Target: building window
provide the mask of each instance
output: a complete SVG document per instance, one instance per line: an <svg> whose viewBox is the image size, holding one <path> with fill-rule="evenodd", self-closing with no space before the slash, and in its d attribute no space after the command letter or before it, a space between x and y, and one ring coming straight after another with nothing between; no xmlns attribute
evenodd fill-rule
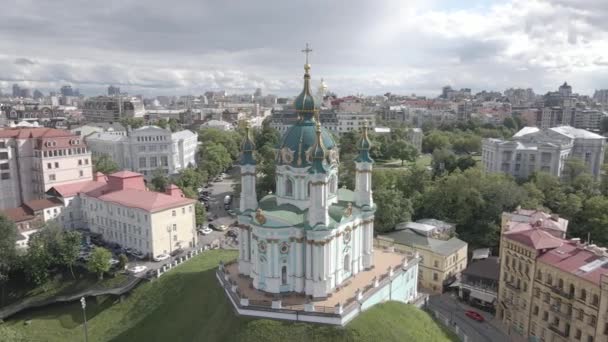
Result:
<svg viewBox="0 0 608 342"><path fill-rule="evenodd" d="M434 281L438 281L438 275L435 271L433 274L433 279Z"/></svg>
<svg viewBox="0 0 608 342"><path fill-rule="evenodd" d="M177 229L177 225L175 224L173 224L173 231L175 232Z"/></svg>
<svg viewBox="0 0 608 342"><path fill-rule="evenodd" d="M545 311L543 313L543 319L544 321L548 321L548 313L549 312Z"/></svg>
<svg viewBox="0 0 608 342"><path fill-rule="evenodd" d="M84 173L81 169L79 172L80 177L83 177L84 175Z"/></svg>
<svg viewBox="0 0 608 342"><path fill-rule="evenodd" d="M156 168L158 166L157 161L157 157L150 157L150 167Z"/></svg>
<svg viewBox="0 0 608 342"><path fill-rule="evenodd" d="M161 156L161 165L165 167L169 166L168 165L168 157L166 156Z"/></svg>
<svg viewBox="0 0 608 342"><path fill-rule="evenodd" d="M145 168L146 166L146 158L144 157L140 157L139 160L139 167L141 168Z"/></svg>
<svg viewBox="0 0 608 342"><path fill-rule="evenodd" d="M575 338L578 340L580 340L582 336L582 331L579 329L577 329L575 334Z"/></svg>
<svg viewBox="0 0 608 342"><path fill-rule="evenodd" d="M175 217L176 215L176 210L172 210L172 216Z"/></svg>
<svg viewBox="0 0 608 342"><path fill-rule="evenodd" d="M52 169L52 163L47 163L47 169Z"/></svg>
<svg viewBox="0 0 608 342"><path fill-rule="evenodd" d="M434 266L435 268L439 267L439 264L437 260L434 260Z"/></svg>
<svg viewBox="0 0 608 342"><path fill-rule="evenodd" d="M10 173L3 173L1 174L0 175L0 179L5 180L11 179L10 178Z"/></svg>
<svg viewBox="0 0 608 342"><path fill-rule="evenodd" d="M55 174L49 174L49 180L51 181L55 181L56 179L56 178Z"/></svg>
<svg viewBox="0 0 608 342"><path fill-rule="evenodd" d="M539 307L535 305L534 310L533 308L533 313L534 315L538 315L539 313Z"/></svg>
<svg viewBox="0 0 608 342"><path fill-rule="evenodd" d="M173 235L173 241L177 241L177 235Z"/></svg>
<svg viewBox="0 0 608 342"><path fill-rule="evenodd" d="M590 315L589 318L589 325L593 327L597 326L596 325L596 316L594 315Z"/></svg>
<svg viewBox="0 0 608 342"><path fill-rule="evenodd" d="M587 294L585 289L581 289L580 298L580 300L585 301L586 301L586 298Z"/></svg>
<svg viewBox="0 0 608 342"><path fill-rule="evenodd" d="M88 165L89 163L89 162L88 158L85 158L84 161L85 165Z"/></svg>
<svg viewBox="0 0 608 342"><path fill-rule="evenodd" d="M597 307L599 303L599 296L596 294L594 294L592 298L592 305Z"/></svg>
<svg viewBox="0 0 608 342"><path fill-rule="evenodd" d="M82 160L80 159L79 158L78 163L79 166L82 165Z"/></svg>
<svg viewBox="0 0 608 342"><path fill-rule="evenodd" d="M1 160L5 160L8 159L8 152L0 152L0 158Z"/></svg>
<svg viewBox="0 0 608 342"><path fill-rule="evenodd" d="M287 268L286 266L282 266L281 275L282 285L287 285Z"/></svg>
<svg viewBox="0 0 608 342"><path fill-rule="evenodd" d="M285 196L290 197L294 196L293 195L293 181L289 178L287 178L285 182Z"/></svg>

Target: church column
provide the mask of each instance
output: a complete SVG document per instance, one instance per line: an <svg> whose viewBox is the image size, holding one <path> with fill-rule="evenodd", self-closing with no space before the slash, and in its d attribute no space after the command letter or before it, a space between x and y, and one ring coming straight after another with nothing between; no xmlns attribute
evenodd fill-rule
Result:
<svg viewBox="0 0 608 342"><path fill-rule="evenodd" d="M251 138L249 127L247 124L246 129L246 135L241 145L240 171L241 177L241 183L240 204L239 208L241 212L248 210L255 210L258 204L256 190L256 163L254 157L255 144Z"/></svg>

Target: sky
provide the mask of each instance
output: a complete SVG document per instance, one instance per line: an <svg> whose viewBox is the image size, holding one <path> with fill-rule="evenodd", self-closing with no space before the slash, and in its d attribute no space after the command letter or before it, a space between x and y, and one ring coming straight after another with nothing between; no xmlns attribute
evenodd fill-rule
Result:
<svg viewBox="0 0 608 342"><path fill-rule="evenodd" d="M442 86L503 91L511 87L533 88L538 94L554 90L566 80L574 91L585 95L608 86L608 1L604 0L328 0L268 0L246 1L222 0L113 0L97 1L75 0L0 0L0 89L7 93L14 82L46 93L69 83L87 95L102 94L110 83L132 94L157 95L201 94L208 90L225 90L231 93L249 93L259 86L265 94L296 95L301 88L304 59L302 50L308 41L313 49L310 59L314 87L323 78L331 91L339 95L396 93L437 96Z"/></svg>

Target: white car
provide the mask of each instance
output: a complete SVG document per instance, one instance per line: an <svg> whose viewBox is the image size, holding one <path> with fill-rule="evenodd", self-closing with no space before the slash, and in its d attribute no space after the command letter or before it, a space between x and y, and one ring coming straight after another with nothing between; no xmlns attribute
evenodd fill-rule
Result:
<svg viewBox="0 0 608 342"><path fill-rule="evenodd" d="M198 230L201 234L206 235L212 234L210 233L213 232L213 229L210 228L206 226L202 228L201 228Z"/></svg>
<svg viewBox="0 0 608 342"><path fill-rule="evenodd" d="M139 265L141 266L135 266L131 268L128 269L129 272L133 274L136 274L144 272L148 269L147 266Z"/></svg>
<svg viewBox="0 0 608 342"><path fill-rule="evenodd" d="M119 262L120 261L114 258L111 258L109 262L111 266L117 265Z"/></svg>
<svg viewBox="0 0 608 342"><path fill-rule="evenodd" d="M152 259L157 262L165 260L169 258L170 256L167 254L161 254L156 256Z"/></svg>

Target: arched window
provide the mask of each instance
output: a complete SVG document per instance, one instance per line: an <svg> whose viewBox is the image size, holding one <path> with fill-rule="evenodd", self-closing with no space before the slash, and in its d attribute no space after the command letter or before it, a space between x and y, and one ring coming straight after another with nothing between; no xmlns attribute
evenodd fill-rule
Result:
<svg viewBox="0 0 608 342"><path fill-rule="evenodd" d="M308 182L307 191L307 196L309 199L311 195L311 191L312 183L310 182Z"/></svg>
<svg viewBox="0 0 608 342"><path fill-rule="evenodd" d="M293 195L293 181L289 178L287 178L285 182L285 196L292 197Z"/></svg>
<svg viewBox="0 0 608 342"><path fill-rule="evenodd" d="M287 267L282 265L281 274L282 285L287 285Z"/></svg>
<svg viewBox="0 0 608 342"><path fill-rule="evenodd" d="M350 272L351 268L350 261L350 255L348 254L347 253L344 257L344 272Z"/></svg>

